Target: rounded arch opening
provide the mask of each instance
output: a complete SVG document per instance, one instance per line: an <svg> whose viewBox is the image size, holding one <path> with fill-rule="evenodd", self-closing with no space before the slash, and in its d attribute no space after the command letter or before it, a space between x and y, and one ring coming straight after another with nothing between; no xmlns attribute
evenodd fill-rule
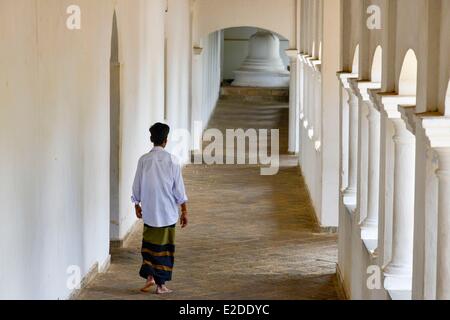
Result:
<svg viewBox="0 0 450 320"><path fill-rule="evenodd" d="M359 44L357 44L355 49L353 57L352 68L351 73L354 74L359 74Z"/></svg>
<svg viewBox="0 0 450 320"><path fill-rule="evenodd" d="M289 36L278 30L272 28L268 26L261 25L245 24L238 24L234 25L230 24L231 25L226 25L219 27L217 27L206 30L200 34L200 40L206 38L210 35L214 33L222 31L231 29L246 28L250 28L262 30L269 31L275 34L279 37L285 39L287 40L285 41L291 42L291 40Z"/></svg>
<svg viewBox="0 0 450 320"><path fill-rule="evenodd" d="M381 83L382 79L382 47L378 46L375 51L373 57L372 61L371 76L371 80L372 82Z"/></svg>
<svg viewBox="0 0 450 320"><path fill-rule="evenodd" d="M417 58L415 52L411 49L409 49L406 54L403 62L399 78L398 89L398 94L401 95L412 96L416 96L417 92L417 83L418 63Z"/></svg>

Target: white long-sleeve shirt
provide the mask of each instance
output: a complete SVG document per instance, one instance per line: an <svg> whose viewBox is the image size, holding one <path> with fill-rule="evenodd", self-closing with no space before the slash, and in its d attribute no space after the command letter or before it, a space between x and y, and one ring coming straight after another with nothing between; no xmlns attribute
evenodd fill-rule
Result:
<svg viewBox="0 0 450 320"><path fill-rule="evenodd" d="M161 147L155 147L151 151L140 158L133 186L131 201L136 204L141 204L143 212L143 217L144 223L152 227L164 227L176 224L179 218L179 211L178 206L184 203L188 200L185 190L181 167L176 157L172 155Z"/></svg>

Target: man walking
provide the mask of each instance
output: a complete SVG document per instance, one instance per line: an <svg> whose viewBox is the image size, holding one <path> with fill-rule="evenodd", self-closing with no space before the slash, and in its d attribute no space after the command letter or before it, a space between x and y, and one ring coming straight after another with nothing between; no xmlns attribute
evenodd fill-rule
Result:
<svg viewBox="0 0 450 320"><path fill-rule="evenodd" d="M146 279L146 284L140 291L148 293L153 285L157 285L156 294L164 294L173 292L166 287L166 282L171 280L174 263L175 243L175 226L179 219L179 206L181 206L181 227L185 228L188 223L186 203L187 199L180 165L176 158L165 150L170 129L166 124L157 123L150 128L151 138L154 147L151 151L140 158L133 186L132 200L135 205L136 216L144 221L144 227L142 249L143 264L140 270L140 276Z"/></svg>

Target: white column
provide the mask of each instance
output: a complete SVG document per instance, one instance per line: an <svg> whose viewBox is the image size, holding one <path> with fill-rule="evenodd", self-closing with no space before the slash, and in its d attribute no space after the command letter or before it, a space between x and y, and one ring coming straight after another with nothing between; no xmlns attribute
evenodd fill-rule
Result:
<svg viewBox="0 0 450 320"><path fill-rule="evenodd" d="M368 174L368 193L367 216L361 226L362 238L367 239L378 239L378 221L380 177L380 115L371 102L366 102L369 109L368 121L369 131L369 135Z"/></svg>
<svg viewBox="0 0 450 320"><path fill-rule="evenodd" d="M195 47L193 50L193 57L192 80L192 93L191 124L191 133L199 126L194 125L202 121L202 115L203 97L202 93L203 79L202 56L203 48ZM201 150L201 139L199 139L198 134L193 133L193 146L192 148L194 151ZM199 129L203 131L203 127Z"/></svg>
<svg viewBox="0 0 450 320"><path fill-rule="evenodd" d="M349 73L338 73L337 75L341 86L340 89L340 142L341 145L340 156L341 166L340 171L342 182L340 188L340 192L344 193L348 186L349 172L349 143L350 135L349 131L350 129L349 124L350 120L349 107L350 96L349 98L350 90L348 79L353 75Z"/></svg>
<svg viewBox="0 0 450 320"><path fill-rule="evenodd" d="M437 172L439 182L438 205L438 236L437 269L437 287L436 298L440 300L450 300L450 148L441 148L436 149L439 159L439 169Z"/></svg>
<svg viewBox="0 0 450 320"><path fill-rule="evenodd" d="M300 130L297 128L299 115L298 114L298 92L297 88L298 65L298 50L287 50L286 52L290 59L290 88L289 111L289 142L288 151L292 153L298 153L298 138L297 133Z"/></svg>
<svg viewBox="0 0 450 320"><path fill-rule="evenodd" d="M314 135L315 124L316 104L315 90L316 88L316 76L312 63L313 58L309 57L307 61L308 61L308 68L310 76L309 93L309 108L308 131L308 136L310 140L312 140Z"/></svg>
<svg viewBox="0 0 450 320"><path fill-rule="evenodd" d="M304 117L303 124L307 136L307 131L309 127L310 123L310 115L311 101L310 97L311 79L311 74L310 69L308 64L308 60L309 56L304 56L304 65L305 83L304 81L305 86L304 93L305 91L305 95L304 102L305 100L304 109Z"/></svg>
<svg viewBox="0 0 450 320"><path fill-rule="evenodd" d="M299 115L299 120L300 118L302 124L305 117L305 104L306 88L305 90L307 78L306 75L306 69L304 60L304 56L302 53L300 56L300 83L301 89L300 99L301 101Z"/></svg>
<svg viewBox="0 0 450 320"><path fill-rule="evenodd" d="M434 150L438 158L438 169L436 173L438 180L438 206L437 248L436 293L436 299L441 300L450 300L450 118L441 116L422 116L421 123L429 140L431 148Z"/></svg>
<svg viewBox="0 0 450 320"><path fill-rule="evenodd" d="M415 185L415 138L408 130L404 121L399 116L390 120L394 123L395 133L394 139L395 147L394 178L394 202L393 225L392 250L391 260L384 270L385 280L384 286L388 290L411 290L413 250L414 207Z"/></svg>
<svg viewBox="0 0 450 320"><path fill-rule="evenodd" d="M340 168L341 180L340 191L343 192L345 191L348 185L348 178L349 152L348 148L349 142L349 121L348 100L344 96L348 94L346 89L343 87L341 87L340 112L340 160L341 164Z"/></svg>
<svg viewBox="0 0 450 320"><path fill-rule="evenodd" d="M297 84L298 92L297 100L298 118L296 119L297 123L297 147L300 153L303 147L302 134L301 128L303 120L304 114L304 100L303 102L304 94L304 65L300 54L298 57L298 80Z"/></svg>
<svg viewBox="0 0 450 320"><path fill-rule="evenodd" d="M357 150L358 142L358 99L349 88L348 90L349 98L348 102L349 108L349 173L348 186L344 193L344 202L345 204L354 208L356 205L357 183L357 168L358 148Z"/></svg>
<svg viewBox="0 0 450 320"><path fill-rule="evenodd" d="M316 60L314 63L315 81L315 100L314 133L313 132L314 140L314 144L316 151L320 151L321 147L322 139L321 133L322 125L322 82L321 67L320 60Z"/></svg>

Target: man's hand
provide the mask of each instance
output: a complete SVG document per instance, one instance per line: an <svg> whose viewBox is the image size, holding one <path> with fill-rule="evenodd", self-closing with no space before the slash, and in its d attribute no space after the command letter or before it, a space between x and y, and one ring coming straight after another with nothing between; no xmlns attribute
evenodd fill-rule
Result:
<svg viewBox="0 0 450 320"><path fill-rule="evenodd" d="M184 213L183 211L180 219L181 224L181 228L185 228L188 224L188 220L187 213L186 210Z"/></svg>
<svg viewBox="0 0 450 320"><path fill-rule="evenodd" d="M138 204L135 205L136 216L138 219L142 219L142 209L140 205Z"/></svg>

